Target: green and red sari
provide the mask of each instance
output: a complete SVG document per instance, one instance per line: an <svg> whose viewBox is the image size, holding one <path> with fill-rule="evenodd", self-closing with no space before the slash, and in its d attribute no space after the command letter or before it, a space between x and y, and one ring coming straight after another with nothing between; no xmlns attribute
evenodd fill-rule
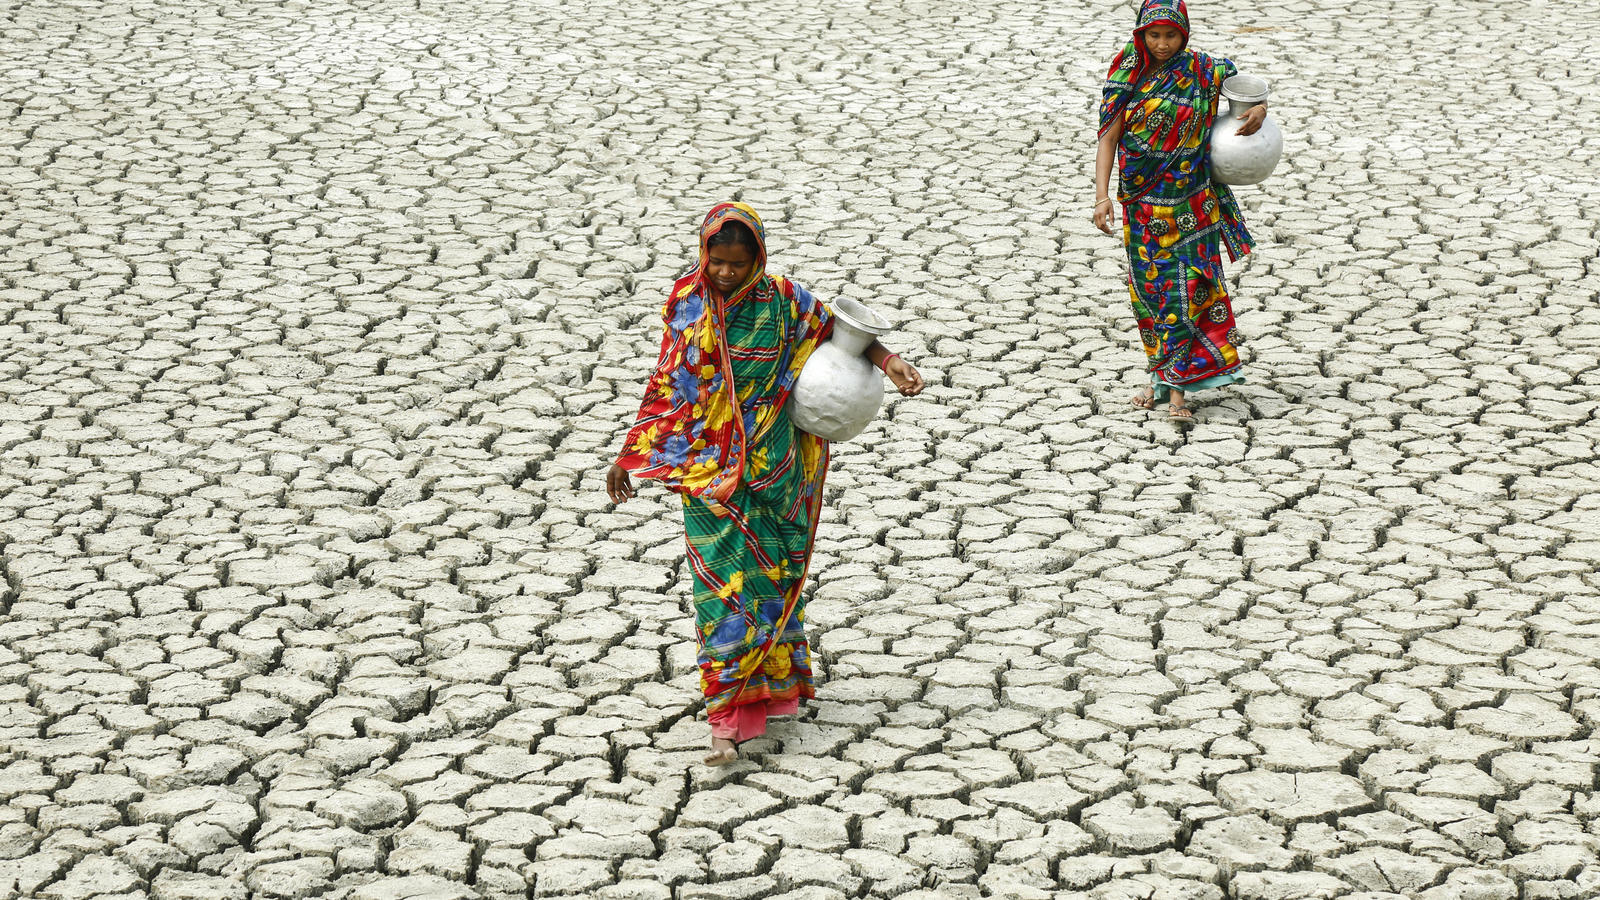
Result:
<svg viewBox="0 0 1600 900"><path fill-rule="evenodd" d="M1099 131L1103 136L1119 119L1123 128L1117 154L1130 297L1158 402L1166 399L1170 387L1186 392L1240 381L1239 337L1223 272L1219 245L1225 245L1231 261L1247 255L1254 246L1231 190L1210 178L1209 143L1223 79L1236 73L1234 63L1187 49L1188 23L1184 0L1146 0L1140 11L1133 37L1113 62L1104 85ZM1164 63L1154 60L1145 46L1142 31L1157 25L1172 25L1184 35L1185 47Z"/></svg>
<svg viewBox="0 0 1600 900"><path fill-rule="evenodd" d="M828 442L793 427L785 405L796 378L812 351L830 334L832 315L827 306L795 282L767 275L763 225L753 210L741 204L721 204L710 212L701 227L699 263L676 283L663 309L664 333L659 359L618 464L644 478L654 478L682 496L690 568L692 573L701 682L714 735L740 741L763 733L767 716L793 713L802 699L813 697L802 595L816 529L828 458ZM751 279L727 298L720 298L705 276L708 240L730 221L743 222L761 245Z"/></svg>

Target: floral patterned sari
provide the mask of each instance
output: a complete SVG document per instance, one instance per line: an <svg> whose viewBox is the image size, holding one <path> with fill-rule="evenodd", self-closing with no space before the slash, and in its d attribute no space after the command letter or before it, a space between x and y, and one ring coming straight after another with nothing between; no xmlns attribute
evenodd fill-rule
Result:
<svg viewBox="0 0 1600 900"><path fill-rule="evenodd" d="M832 311L799 284L765 274L764 228L754 211L740 203L714 207L701 227L699 263L676 283L662 312L665 326L660 357L618 464L642 477L656 479L683 496L689 567L692 571L701 682L715 736L741 740L763 732L767 716L795 712L800 699L814 696L801 596L813 544L828 459L827 442L793 427L785 405L796 378L812 351L831 333ZM708 240L731 220L748 225L761 246L751 278L725 299L719 299L705 276Z"/></svg>
<svg viewBox="0 0 1600 900"><path fill-rule="evenodd" d="M1188 21L1183 0L1145 0L1132 39L1113 62L1105 84L1100 112L1101 135L1120 119L1123 131L1117 152L1125 245L1129 261L1129 293L1158 400L1165 400L1169 387L1190 391L1239 381L1238 335L1222 268L1219 244L1226 246L1231 261L1248 254L1253 246L1240 209L1228 187L1210 180L1209 141L1223 79L1237 72L1233 63L1184 48L1163 64L1149 55L1141 32L1156 25L1176 26L1187 43Z"/></svg>

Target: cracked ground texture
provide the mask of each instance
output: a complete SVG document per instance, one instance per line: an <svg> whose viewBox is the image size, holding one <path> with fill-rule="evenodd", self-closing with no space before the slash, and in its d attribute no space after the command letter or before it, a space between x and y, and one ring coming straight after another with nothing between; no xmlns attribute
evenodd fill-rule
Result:
<svg viewBox="0 0 1600 900"><path fill-rule="evenodd" d="M805 898L1572 898L1600 894L1600 576L1596 76L1563 39L1600 28L1592 3L1195 2L1196 44L1269 79L1288 148L1272 180L1240 191L1261 250L1232 270L1250 382L1202 403L1192 429L1127 406L1142 373L1115 241L1091 230L1092 118L1100 75L1133 18L1125 3L712 2L14 0L3 5L0 236L0 898ZM767 215L776 271L886 311L931 384L836 452L809 613L821 699L719 771L696 764L703 745L677 506L657 489L613 509L601 484L656 350L659 304L706 208L734 197Z"/></svg>

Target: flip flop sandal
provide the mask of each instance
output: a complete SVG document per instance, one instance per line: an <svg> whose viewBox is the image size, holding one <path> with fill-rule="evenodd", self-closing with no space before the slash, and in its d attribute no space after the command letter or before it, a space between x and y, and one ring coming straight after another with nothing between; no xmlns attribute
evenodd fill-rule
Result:
<svg viewBox="0 0 1600 900"><path fill-rule="evenodd" d="M1132 405L1138 408L1149 410L1153 409L1155 405L1154 390L1149 391L1136 395L1131 399Z"/></svg>

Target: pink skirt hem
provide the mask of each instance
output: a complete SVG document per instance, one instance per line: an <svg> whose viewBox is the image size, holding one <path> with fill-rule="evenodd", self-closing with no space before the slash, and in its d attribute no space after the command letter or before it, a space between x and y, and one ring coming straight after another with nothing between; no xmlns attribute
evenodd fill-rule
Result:
<svg viewBox="0 0 1600 900"><path fill-rule="evenodd" d="M768 717L773 716L792 715L798 712L799 700L797 697L784 700L758 701L741 704L712 712L709 717L713 737L742 742L765 734Z"/></svg>

